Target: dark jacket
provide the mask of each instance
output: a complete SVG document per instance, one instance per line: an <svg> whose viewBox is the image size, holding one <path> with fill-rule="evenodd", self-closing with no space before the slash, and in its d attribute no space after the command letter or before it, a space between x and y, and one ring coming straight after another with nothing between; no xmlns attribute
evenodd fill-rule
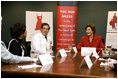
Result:
<svg viewBox="0 0 118 79"><path fill-rule="evenodd" d="M23 45L23 41L22 40L17 38L17 39L14 38L9 42L8 49L11 53L15 55L22 56L22 52L24 51L24 56L29 56L28 51L27 53L27 49L25 45Z"/></svg>

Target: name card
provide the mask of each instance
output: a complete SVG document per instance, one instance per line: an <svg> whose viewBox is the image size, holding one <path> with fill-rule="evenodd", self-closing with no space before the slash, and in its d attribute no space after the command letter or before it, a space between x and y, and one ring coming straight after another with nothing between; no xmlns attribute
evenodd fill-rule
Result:
<svg viewBox="0 0 118 79"><path fill-rule="evenodd" d="M62 57L59 62L59 63L63 63L66 59L66 57Z"/></svg>
<svg viewBox="0 0 118 79"><path fill-rule="evenodd" d="M78 52L76 47L73 47L74 52L77 53Z"/></svg>
<svg viewBox="0 0 118 79"><path fill-rule="evenodd" d="M49 65L45 65L41 67L40 72L45 72L50 71L53 65L54 64L47 64Z"/></svg>
<svg viewBox="0 0 118 79"><path fill-rule="evenodd" d="M91 55L97 59L99 58L99 54L98 56L97 52L93 51L93 55Z"/></svg>
<svg viewBox="0 0 118 79"><path fill-rule="evenodd" d="M46 65L54 63L53 62L53 60L50 54L41 54L43 55L39 55L39 57L38 57L42 65Z"/></svg>
<svg viewBox="0 0 118 79"><path fill-rule="evenodd" d="M92 62L89 56L87 56L84 58L86 62L89 69L92 67Z"/></svg>
<svg viewBox="0 0 118 79"><path fill-rule="evenodd" d="M63 49L62 49L58 51L57 56L66 57L67 55L66 51Z"/></svg>
<svg viewBox="0 0 118 79"><path fill-rule="evenodd" d="M76 47L73 47L73 51L75 52L73 56L73 58L76 57L77 53L78 52Z"/></svg>
<svg viewBox="0 0 118 79"><path fill-rule="evenodd" d="M94 52L96 52L96 48L94 47L82 47L81 50L81 56L85 56L89 55L89 56Z"/></svg>

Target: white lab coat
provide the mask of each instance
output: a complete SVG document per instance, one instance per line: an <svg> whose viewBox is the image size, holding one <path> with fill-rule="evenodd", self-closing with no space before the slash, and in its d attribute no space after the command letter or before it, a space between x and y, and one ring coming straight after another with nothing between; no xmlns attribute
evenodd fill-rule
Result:
<svg viewBox="0 0 118 79"><path fill-rule="evenodd" d="M52 51L51 47L52 45L51 37L47 36L47 41L45 37L42 33L38 33L32 38L31 45L31 52L36 52L40 54L51 53L48 51Z"/></svg>
<svg viewBox="0 0 118 79"><path fill-rule="evenodd" d="M6 47L5 43L1 41L1 62L4 63L11 64L24 63L34 61L29 57L22 57L15 55L14 55L8 51L8 49Z"/></svg>

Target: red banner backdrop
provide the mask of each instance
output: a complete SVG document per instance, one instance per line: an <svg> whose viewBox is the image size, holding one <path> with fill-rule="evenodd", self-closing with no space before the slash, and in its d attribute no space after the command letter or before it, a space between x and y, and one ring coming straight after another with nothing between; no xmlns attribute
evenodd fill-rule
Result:
<svg viewBox="0 0 118 79"><path fill-rule="evenodd" d="M62 49L69 50L68 47L70 45L75 46L77 41L77 22L78 8L77 6L57 6L57 28L56 43L56 51L59 51L57 50Z"/></svg>

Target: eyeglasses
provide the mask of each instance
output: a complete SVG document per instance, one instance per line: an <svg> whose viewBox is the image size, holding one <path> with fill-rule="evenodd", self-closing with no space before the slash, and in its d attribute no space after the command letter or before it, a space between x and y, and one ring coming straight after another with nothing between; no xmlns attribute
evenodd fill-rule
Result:
<svg viewBox="0 0 118 79"><path fill-rule="evenodd" d="M49 30L49 28L43 28L41 29L48 30Z"/></svg>

